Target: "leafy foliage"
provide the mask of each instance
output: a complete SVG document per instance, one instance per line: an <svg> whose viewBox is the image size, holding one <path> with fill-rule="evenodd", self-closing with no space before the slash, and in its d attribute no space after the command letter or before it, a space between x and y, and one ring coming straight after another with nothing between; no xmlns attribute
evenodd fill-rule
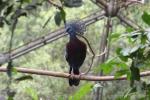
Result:
<svg viewBox="0 0 150 100"><path fill-rule="evenodd" d="M92 84L91 83L87 83L83 85L74 95L69 97L69 100L82 100L85 95L90 92L91 88L92 88Z"/></svg>
<svg viewBox="0 0 150 100"><path fill-rule="evenodd" d="M149 14L146 12L144 12L142 16L143 21L148 25L150 25L150 14Z"/></svg>
<svg viewBox="0 0 150 100"><path fill-rule="evenodd" d="M0 49L2 52L8 50L7 44L9 40L8 37L10 37L10 31L15 34L13 39L14 47L17 47L23 44L31 41L38 37L46 34L50 31L52 31L58 28L59 25L60 27L63 20L64 24L67 20L65 19L73 19L76 17L82 18L90 14L88 13L100 8L96 7L91 2L87 1L84 4L82 0L51 0L56 4L58 4L62 8L54 7L48 4L47 0L37 0L36 2L33 0L18 0L14 1L0 0L0 25L1 29L0 31L1 41L0 43L1 47ZM131 89L126 82L108 82L108 86L103 86L104 90L104 98L109 98L117 100L129 100L138 94L139 89L137 88L140 87L143 95L138 95L140 100L150 99L150 86L146 79L141 85L136 83L141 83L140 75L140 71L148 69L149 63L150 65L149 54L149 33L143 31L131 34L127 34L134 31L129 27L123 28L120 26L115 28L115 32L110 35L111 40L112 50L110 50L110 58L104 63L98 66L93 72L97 74L101 70L103 70L105 74L113 74L117 78L123 75L127 75L127 77L130 81ZM19 59L15 60L13 64L8 63L8 69L12 69L7 72L9 76L14 75L17 82L12 83L12 87L18 91L16 92L12 91L8 96L8 100L12 100L14 99L19 100L20 98L26 100L30 99L35 100L41 99L46 100L56 99L61 100L65 100L69 98L71 100L75 99L77 100L81 100L90 96L88 94L92 93L93 83L89 82L90 83L83 82L78 90L72 89L66 85L67 80L61 79L51 78L40 76L33 77L29 75L18 75L17 71L15 70L14 66L29 66L33 68L41 68L48 70L61 71L65 71L68 69L63 57L64 50L63 52L62 48L64 48L66 42L66 38L57 41L27 55ZM103 22L98 22L88 27L86 35L96 53L98 53L99 45L99 34L102 30ZM142 17L143 21L148 25L150 25L149 18L150 20L150 16L148 12L144 10ZM6 76L3 74L0 76L1 80L0 88L3 89L6 83ZM83 66L88 66L90 59L87 58L87 60ZM130 89L122 96L123 92L128 88ZM136 18L140 16L139 13L135 14ZM48 16L54 16L54 22L50 17ZM44 25L43 24L44 19L48 19ZM121 86L123 90L118 90ZM28 79L32 81L23 81ZM43 26L43 29L40 27ZM123 86L126 86L125 89ZM73 8L78 7L80 8ZM119 44L126 44L122 45ZM111 53L116 52L117 53Z"/></svg>

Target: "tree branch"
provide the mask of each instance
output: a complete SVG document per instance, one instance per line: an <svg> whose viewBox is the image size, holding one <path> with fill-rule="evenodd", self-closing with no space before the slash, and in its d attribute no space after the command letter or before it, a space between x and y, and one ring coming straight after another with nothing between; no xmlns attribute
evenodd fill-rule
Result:
<svg viewBox="0 0 150 100"><path fill-rule="evenodd" d="M41 70L34 69L24 68L16 68L16 69L19 73L23 73L32 74L39 75L50 76L64 78L69 78L70 76L70 74L66 73L53 71ZM126 76L125 75L119 78L115 78L114 76L100 76L86 75L81 75L83 76L77 75L73 75L74 78L82 80L93 81L107 81L122 80L126 80ZM144 71L146 72L142 72L140 73L141 77L148 76L150 76L150 71ZM6 72L7 70L7 68L5 67L0 67L0 72Z"/></svg>
<svg viewBox="0 0 150 100"><path fill-rule="evenodd" d="M122 21L129 26L135 29L135 30L139 30L141 28L142 30L142 27L141 27L131 20L129 18L127 19L128 18L124 16L120 13L118 13L117 16L119 19L120 20Z"/></svg>
<svg viewBox="0 0 150 100"><path fill-rule="evenodd" d="M30 52L41 47L46 45L47 44L52 42L58 39L67 35L66 31L65 31L64 27L61 28L53 32L51 32L44 36L38 38L34 40L29 43L23 45L11 51L11 54L8 53L10 52L5 52L4 54L0 54L0 64L3 64L9 61L10 60L16 59L17 58ZM105 12L103 11L98 11L92 14L87 17L84 18L78 21L82 24L85 25L85 27L93 23L98 21L99 20L104 18ZM10 59L8 58L10 55Z"/></svg>

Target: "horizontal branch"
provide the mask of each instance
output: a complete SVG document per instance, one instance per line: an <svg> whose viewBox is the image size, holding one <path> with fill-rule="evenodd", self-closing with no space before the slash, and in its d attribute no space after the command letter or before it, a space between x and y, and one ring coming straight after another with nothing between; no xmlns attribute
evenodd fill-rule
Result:
<svg viewBox="0 0 150 100"><path fill-rule="evenodd" d="M70 76L70 74L66 73L53 71L41 70L34 69L24 68L16 68L17 72L31 74L39 75L50 76L64 78L69 78ZM82 76L77 75L73 75L74 78L82 80L93 81L106 81L121 80L126 80L126 76L125 75L119 78L115 78L114 76L100 76L86 75L80 75ZM144 71L146 72L142 72L140 73L141 77L148 76L150 76L150 71ZM0 67L0 72L6 72L7 70L7 68L5 67Z"/></svg>

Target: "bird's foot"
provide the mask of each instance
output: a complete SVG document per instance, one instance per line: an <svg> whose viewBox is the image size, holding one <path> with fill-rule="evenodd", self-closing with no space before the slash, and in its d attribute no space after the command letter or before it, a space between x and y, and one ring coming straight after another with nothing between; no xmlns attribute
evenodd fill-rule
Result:
<svg viewBox="0 0 150 100"><path fill-rule="evenodd" d="M80 75L79 73L79 78L80 80L81 76L88 74L86 73L82 73Z"/></svg>
<svg viewBox="0 0 150 100"><path fill-rule="evenodd" d="M70 79L74 79L74 74L72 72L69 76Z"/></svg>

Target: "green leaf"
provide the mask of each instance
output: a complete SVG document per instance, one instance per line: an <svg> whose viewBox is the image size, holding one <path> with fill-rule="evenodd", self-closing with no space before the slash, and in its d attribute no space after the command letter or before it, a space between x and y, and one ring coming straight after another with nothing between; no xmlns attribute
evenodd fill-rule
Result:
<svg viewBox="0 0 150 100"><path fill-rule="evenodd" d="M130 58L135 58L135 57L139 59L141 59L142 58L143 60L144 54L143 55L145 47L140 46L142 45L138 45L134 47L130 50Z"/></svg>
<svg viewBox="0 0 150 100"><path fill-rule="evenodd" d="M37 91L32 88L26 88L25 92L29 95L31 96L32 100L39 100L38 97Z"/></svg>
<svg viewBox="0 0 150 100"><path fill-rule="evenodd" d="M135 87L128 89L128 91L124 94L124 98L131 96L133 93L137 92L137 91L136 87Z"/></svg>
<svg viewBox="0 0 150 100"><path fill-rule="evenodd" d="M27 3L33 2L32 1L32 0L22 0Z"/></svg>
<svg viewBox="0 0 150 100"><path fill-rule="evenodd" d="M123 75L127 75L129 72L129 70L127 69L123 69L118 71L115 73L115 78L119 78L120 77Z"/></svg>
<svg viewBox="0 0 150 100"><path fill-rule="evenodd" d="M14 100L12 96L9 96L7 100Z"/></svg>
<svg viewBox="0 0 150 100"><path fill-rule="evenodd" d="M119 33L112 33L110 37L112 42L113 41L119 40L117 39L121 36L120 35Z"/></svg>
<svg viewBox="0 0 150 100"><path fill-rule="evenodd" d="M127 48L123 49L121 48L117 48L116 53L121 60L127 62L129 54L129 49Z"/></svg>
<svg viewBox="0 0 150 100"><path fill-rule="evenodd" d="M82 6L83 2L82 0L64 0L64 6L71 8L74 7L78 7Z"/></svg>
<svg viewBox="0 0 150 100"><path fill-rule="evenodd" d="M113 67L113 63L112 65L110 61L109 63L104 63L100 65L101 69L101 71L102 69L105 74L108 74L112 71Z"/></svg>
<svg viewBox="0 0 150 100"><path fill-rule="evenodd" d="M65 24L66 20L66 14L63 8L59 8L60 11L56 13L54 17L56 25L60 26L62 20L63 20Z"/></svg>
<svg viewBox="0 0 150 100"><path fill-rule="evenodd" d="M83 100L83 99L86 95L88 93L91 91L92 85L91 83L87 83L83 85L74 95L69 97L69 100Z"/></svg>
<svg viewBox="0 0 150 100"><path fill-rule="evenodd" d="M62 20L61 15L61 13L60 12L56 12L55 17L54 15L55 24L58 26L60 26Z"/></svg>
<svg viewBox="0 0 150 100"><path fill-rule="evenodd" d="M112 71L114 67L118 67L124 69L128 68L127 67L126 63L121 61L119 61L113 58L114 59L111 59L107 61L106 62L101 64L93 70L95 71L93 72L97 73L101 71L102 69L105 74L109 74L111 71L112 73Z"/></svg>
<svg viewBox="0 0 150 100"><path fill-rule="evenodd" d="M66 22L66 13L62 7L60 10L61 17L64 22Z"/></svg>
<svg viewBox="0 0 150 100"><path fill-rule="evenodd" d="M150 25L150 14L148 14L145 10L142 16L143 21L147 24Z"/></svg>
<svg viewBox="0 0 150 100"><path fill-rule="evenodd" d="M31 5L27 5L24 9L29 11L32 10L36 9L37 7L37 5L29 4Z"/></svg>
<svg viewBox="0 0 150 100"><path fill-rule="evenodd" d="M111 38L117 38L121 35L118 33L112 33L111 36Z"/></svg>
<svg viewBox="0 0 150 100"><path fill-rule="evenodd" d="M134 31L134 29L130 27L127 27L126 29L126 33L127 31L129 33Z"/></svg>
<svg viewBox="0 0 150 100"><path fill-rule="evenodd" d="M13 9L13 5L10 5L10 7L9 5L6 11L6 12L3 13L7 16L11 13Z"/></svg>
<svg viewBox="0 0 150 100"><path fill-rule="evenodd" d="M132 66L130 68L131 73L130 80L130 86L133 87L134 85L134 81L137 80L135 81L140 81L140 72L139 68L138 68L134 66L134 62L132 62Z"/></svg>
<svg viewBox="0 0 150 100"><path fill-rule="evenodd" d="M130 100L130 99L129 95L128 97L118 97L114 100Z"/></svg>
<svg viewBox="0 0 150 100"><path fill-rule="evenodd" d="M12 71L13 75L16 75L18 72L16 68L14 67L12 67Z"/></svg>
<svg viewBox="0 0 150 100"><path fill-rule="evenodd" d="M32 80L34 78L30 75L25 75L20 77L15 79L15 81L19 81L17 82L27 80Z"/></svg>
<svg viewBox="0 0 150 100"><path fill-rule="evenodd" d="M133 47L130 51L130 57L132 58L137 56L138 51L140 47L138 46Z"/></svg>
<svg viewBox="0 0 150 100"><path fill-rule="evenodd" d="M12 90L9 89L7 92L7 96L8 96L7 100L14 100L14 96L16 95L16 92Z"/></svg>
<svg viewBox="0 0 150 100"><path fill-rule="evenodd" d="M141 40L141 44L145 44L147 40L148 40L147 35L143 34L142 33Z"/></svg>
<svg viewBox="0 0 150 100"><path fill-rule="evenodd" d="M139 68L133 67L130 68L131 72L131 77L135 80L140 81L140 73Z"/></svg>
<svg viewBox="0 0 150 100"><path fill-rule="evenodd" d="M31 0L17 0L17 2L26 3L31 3L33 1Z"/></svg>
<svg viewBox="0 0 150 100"><path fill-rule="evenodd" d="M9 62L7 66L7 73L8 77L11 77L12 75L12 70L13 66L12 62Z"/></svg>

